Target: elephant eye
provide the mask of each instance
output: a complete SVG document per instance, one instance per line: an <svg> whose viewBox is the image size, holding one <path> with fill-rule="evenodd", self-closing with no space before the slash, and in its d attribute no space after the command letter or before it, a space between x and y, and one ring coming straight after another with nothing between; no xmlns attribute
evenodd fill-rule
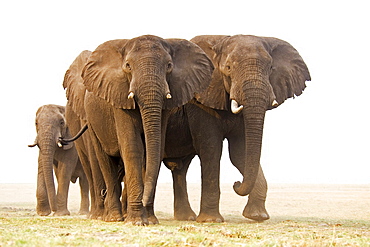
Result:
<svg viewBox="0 0 370 247"><path fill-rule="evenodd" d="M173 66L172 62L168 62L167 67L168 72L170 72L172 70Z"/></svg>
<svg viewBox="0 0 370 247"><path fill-rule="evenodd" d="M60 122L61 127L62 125L63 127L65 123L62 119Z"/></svg>
<svg viewBox="0 0 370 247"><path fill-rule="evenodd" d="M125 65L125 66L127 70L131 70L131 67L129 63L127 62Z"/></svg>
<svg viewBox="0 0 370 247"><path fill-rule="evenodd" d="M225 74L228 75L231 73L231 66L230 65L226 65L225 68Z"/></svg>

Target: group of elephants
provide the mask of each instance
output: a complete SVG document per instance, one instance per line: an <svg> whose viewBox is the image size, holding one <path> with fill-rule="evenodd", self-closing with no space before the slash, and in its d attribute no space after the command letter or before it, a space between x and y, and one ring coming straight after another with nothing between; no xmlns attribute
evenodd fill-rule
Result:
<svg viewBox="0 0 370 247"><path fill-rule="evenodd" d="M243 180L234 184L236 194L243 196L250 195L242 216L259 221L269 219L265 206L267 185L260 163L265 112L280 105L288 98L300 95L306 86L305 82L310 80L308 68L298 52L288 43L280 39L247 35L226 36L222 35L206 35L198 36L189 41L181 39L164 39L149 34L131 39L121 39L108 41L97 47L95 51L83 51L73 62L67 71L63 82L68 102L66 106L47 105L40 107L36 115L37 137L35 143L40 148L37 187L37 214L48 215L53 211L55 215L68 215L67 196L69 183L79 177L81 189L81 213L89 213L90 218L112 221L123 221L137 225L158 224L153 207L158 175L161 161L172 171L174 195L174 217L178 220L196 220L200 222L224 222L219 210L220 191L219 180L223 139L228 139L230 160L243 176ZM187 170L195 154L199 156L201 167L202 181L200 211L198 215L191 209L188 199L186 180ZM53 178L53 166L58 182L58 191L56 196ZM89 211L89 194L90 190L91 206ZM124 181L124 190L120 187Z"/></svg>

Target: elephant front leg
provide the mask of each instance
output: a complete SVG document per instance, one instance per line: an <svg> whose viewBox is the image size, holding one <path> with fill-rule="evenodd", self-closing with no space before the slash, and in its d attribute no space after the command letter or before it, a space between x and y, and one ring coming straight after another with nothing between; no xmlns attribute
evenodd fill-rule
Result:
<svg viewBox="0 0 370 247"><path fill-rule="evenodd" d="M261 165L259 168L258 176L254 187L248 198L248 202L243 211L243 216L250 219L257 221L261 221L268 220L270 217L265 207L265 204L267 192L267 183L262 170Z"/></svg>
<svg viewBox="0 0 370 247"><path fill-rule="evenodd" d="M140 135L138 135L137 138L130 142L130 138L123 140L124 145L120 145L124 147L121 151L121 155L123 159L125 174L124 182L127 189L127 216L125 219L125 223L136 225L147 225L149 224L147 211L145 209L142 202L143 196L144 186L143 181L144 157L144 148L141 139Z"/></svg>
<svg viewBox="0 0 370 247"><path fill-rule="evenodd" d="M248 197L248 202L243 211L242 215L247 218L258 221L262 221L266 220L270 218L268 213L265 207L265 203L267 194L267 183L262 169L260 165L255 185ZM243 173L245 165L245 142L243 137L243 133L237 133L235 136L228 139L229 143L229 151L230 159L234 166L242 173Z"/></svg>

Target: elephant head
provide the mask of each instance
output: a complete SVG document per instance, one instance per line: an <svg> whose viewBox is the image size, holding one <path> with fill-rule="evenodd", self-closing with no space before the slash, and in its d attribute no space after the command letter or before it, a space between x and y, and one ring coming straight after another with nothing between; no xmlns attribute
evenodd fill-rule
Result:
<svg viewBox="0 0 370 247"><path fill-rule="evenodd" d="M296 50L287 42L274 38L245 35L225 36L216 36L206 35L196 37L191 40L202 48L212 60L215 67L209 88L196 96L197 100L203 104L212 108L223 110L231 110L234 114L243 114L245 132L246 162L243 178L243 182L236 182L233 187L238 195L248 195L253 187L257 176L261 153L264 119L266 110L272 109L280 105L288 98L301 95L306 86L304 82L310 80L310 75L307 66Z"/></svg>
<svg viewBox="0 0 370 247"><path fill-rule="evenodd" d="M150 35L145 35L129 40L124 39L108 41L99 46L91 55L83 70L82 75L86 88L96 96L103 98L114 107L126 110L139 108L143 124L145 140L146 166L143 200L144 206L153 203L154 192L157 180L161 158L161 149L164 135L161 130L162 122L162 111L174 108L183 105L193 98L195 94L201 92L209 85L213 69L213 65L202 49L190 41L179 39L164 39Z"/></svg>
<svg viewBox="0 0 370 247"><path fill-rule="evenodd" d="M65 107L57 105L44 105L39 108L36 113L36 120L35 124L36 126L37 136L34 144L28 146L30 147L39 146L39 174L41 168L42 170L43 176L49 201L52 211L57 211L55 185L53 175L53 164L55 152L59 149L67 150L73 147L74 143L69 143L65 145L61 145L60 140L62 138L69 138L70 136L65 118Z"/></svg>

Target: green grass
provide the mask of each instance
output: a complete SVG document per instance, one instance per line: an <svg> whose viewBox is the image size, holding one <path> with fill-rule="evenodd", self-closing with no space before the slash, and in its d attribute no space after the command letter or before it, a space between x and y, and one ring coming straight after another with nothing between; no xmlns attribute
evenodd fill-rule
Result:
<svg viewBox="0 0 370 247"><path fill-rule="evenodd" d="M34 210L2 207L0 211L0 246L370 246L370 220L345 220L295 217L273 218L265 222L259 223L252 222L235 215L225 215L228 222L219 224L213 223L201 224L194 222L183 222L172 220L172 215L159 212L157 214L160 221L159 225L143 227L128 225L121 222L110 223L96 220L89 220L82 216L75 215L66 217L41 217L36 215Z"/></svg>

